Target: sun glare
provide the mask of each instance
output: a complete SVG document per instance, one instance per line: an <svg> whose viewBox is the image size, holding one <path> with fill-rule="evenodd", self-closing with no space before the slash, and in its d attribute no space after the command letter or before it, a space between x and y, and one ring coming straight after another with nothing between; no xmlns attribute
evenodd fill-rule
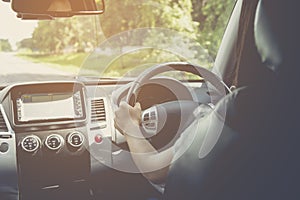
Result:
<svg viewBox="0 0 300 200"><path fill-rule="evenodd" d="M0 39L8 39L14 49L16 48L16 43L20 41L25 38L30 38L34 29L37 25L37 21L33 20L29 21L19 19L16 17L16 13L12 10L11 5L10 3L1 3L0 6L0 25L1 29L0 34Z"/></svg>

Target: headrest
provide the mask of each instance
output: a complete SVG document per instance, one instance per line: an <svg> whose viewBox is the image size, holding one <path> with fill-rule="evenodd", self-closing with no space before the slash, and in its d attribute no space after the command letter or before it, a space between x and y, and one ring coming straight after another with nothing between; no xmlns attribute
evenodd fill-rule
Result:
<svg viewBox="0 0 300 200"><path fill-rule="evenodd" d="M255 25L254 30L256 46L261 57L263 63L273 71L278 72L282 70L281 68L288 66L287 63L295 63L296 57L297 57L296 53L297 49L295 48L300 36L296 33L298 26L300 18L299 16L300 10L297 10L299 2L296 0L260 0L257 7L255 19Z"/></svg>

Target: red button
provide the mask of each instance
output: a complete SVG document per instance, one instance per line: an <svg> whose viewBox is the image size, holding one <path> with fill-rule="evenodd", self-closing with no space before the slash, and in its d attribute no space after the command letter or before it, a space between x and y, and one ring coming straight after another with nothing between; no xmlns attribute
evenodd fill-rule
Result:
<svg viewBox="0 0 300 200"><path fill-rule="evenodd" d="M101 143L103 140L102 136L98 134L99 135L94 136L96 137L94 138L96 143Z"/></svg>

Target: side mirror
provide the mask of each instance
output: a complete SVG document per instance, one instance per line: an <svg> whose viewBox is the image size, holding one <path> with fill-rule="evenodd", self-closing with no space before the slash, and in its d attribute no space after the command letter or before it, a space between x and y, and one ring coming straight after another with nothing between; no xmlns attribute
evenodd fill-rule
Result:
<svg viewBox="0 0 300 200"><path fill-rule="evenodd" d="M71 17L75 15L96 15L104 13L105 7L104 0L12 0L12 9L17 12L19 17L23 18L23 16L30 16L34 19L40 19L58 17Z"/></svg>

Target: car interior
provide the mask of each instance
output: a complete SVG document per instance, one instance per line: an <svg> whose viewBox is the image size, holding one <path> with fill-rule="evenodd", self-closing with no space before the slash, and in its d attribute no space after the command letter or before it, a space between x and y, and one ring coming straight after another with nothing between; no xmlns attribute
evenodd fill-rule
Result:
<svg viewBox="0 0 300 200"><path fill-rule="evenodd" d="M283 199L299 199L299 138L298 123L299 103L298 87L299 71L297 59L299 38L297 21L299 14L297 1L287 0L236 0L213 65L211 70L189 62L161 62L143 70L134 78L125 76L121 79L88 79L80 76L69 79L58 79L47 75L46 80L20 81L0 87L0 200L70 199L79 200L100 200L135 199L139 200L228 199L250 200ZM193 135L193 139L186 138L188 144L175 161L170 164L163 194L140 173L132 158L125 138L115 126L114 113L123 100L133 106L138 101L142 108L141 125L144 135L155 148L161 151L174 145L184 132ZM50 19L58 17L71 17L75 15L92 15L105 13L105 0L98 11L90 0L85 7L91 10L65 12L43 11L36 7L36 13L30 11L22 12L22 4L17 4L18 0L0 3L16 4L14 12L22 19ZM179 80L166 74L174 71L180 74L185 73L198 78L191 80ZM208 105L210 111L200 117L195 114L199 105ZM86 63L95 58L95 54L91 54ZM98 64L103 64L101 59L97 59ZM138 30L135 34L146 34Z"/></svg>

